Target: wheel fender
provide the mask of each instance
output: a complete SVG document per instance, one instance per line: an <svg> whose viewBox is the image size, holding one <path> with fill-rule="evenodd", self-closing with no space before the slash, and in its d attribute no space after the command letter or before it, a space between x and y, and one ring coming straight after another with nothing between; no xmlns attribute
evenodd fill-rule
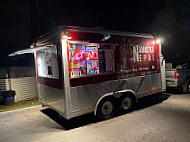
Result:
<svg viewBox="0 0 190 142"><path fill-rule="evenodd" d="M187 79L182 88L184 93L188 93L187 89L186 91L187 86L190 81L190 79Z"/></svg>
<svg viewBox="0 0 190 142"><path fill-rule="evenodd" d="M128 90L117 91L116 93L123 94L119 96L121 96L125 94L127 95L129 93L134 96L136 102L137 104L137 99L136 95L134 91L130 89L126 89Z"/></svg>
<svg viewBox="0 0 190 142"><path fill-rule="evenodd" d="M125 89L127 90L123 90L115 92L108 93L102 96L97 102L95 106L94 115L96 116L98 106L102 99L103 100L105 97L112 96L116 98L119 98L117 97L119 93L120 94L119 97L123 94L125 93L129 93L134 95L135 99L136 97L135 92L134 91L130 89ZM137 103L137 98L136 101Z"/></svg>
<svg viewBox="0 0 190 142"><path fill-rule="evenodd" d="M96 117L97 111L97 109L100 102L106 97L110 96L114 96L113 91L112 93L108 93L104 95L101 97L100 98L97 102L95 106L94 114Z"/></svg>

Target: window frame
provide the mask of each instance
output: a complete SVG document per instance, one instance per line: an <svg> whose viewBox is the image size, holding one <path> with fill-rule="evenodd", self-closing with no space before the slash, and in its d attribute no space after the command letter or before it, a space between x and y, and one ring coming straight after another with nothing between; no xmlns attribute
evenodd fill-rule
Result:
<svg viewBox="0 0 190 142"><path fill-rule="evenodd" d="M57 62L59 62L58 59L59 61L58 56L58 47L55 45L45 45L41 46L36 49L37 57L37 73L38 77L43 78L55 79L59 79L60 77L59 63ZM49 50L53 51L52 48L55 48L56 53L52 52L49 52L53 55L52 56L55 54L56 54L55 60L56 59L57 72L56 75L58 76L48 75L49 74L45 75L40 75L39 72L39 52L45 50ZM52 68L54 67L56 66L54 66L52 67L51 66L51 70L52 74L53 72ZM43 60L45 60L46 63L46 61L45 56ZM43 67L48 67L47 65ZM48 73L48 68L47 71ZM51 53L55 53L53 54Z"/></svg>
<svg viewBox="0 0 190 142"><path fill-rule="evenodd" d="M70 43L79 44L88 44L90 48L90 44L92 44L92 47L96 45L98 45L97 53L98 52L99 52L98 48L99 50L100 46L106 45L110 45L111 47L112 52L113 56L112 61L113 62L112 65L112 71L108 72L104 72L100 73L100 64L99 53L98 55L98 59L94 59L94 60L98 60L98 67L99 73L97 74L87 74L87 65L85 65L86 74L84 75L73 77L70 76L70 79L84 78L96 76L103 76L113 74L115 74L115 49L114 44L110 43L92 43L85 41L69 41L68 44L69 49L70 47ZM71 63L70 58L70 49L69 51L69 58L67 59L69 59L68 63L69 61L69 67L70 69L69 70L71 75L71 68L70 63L71 65L70 61ZM89 47L87 46L85 45L85 47ZM86 58L85 61L86 63Z"/></svg>

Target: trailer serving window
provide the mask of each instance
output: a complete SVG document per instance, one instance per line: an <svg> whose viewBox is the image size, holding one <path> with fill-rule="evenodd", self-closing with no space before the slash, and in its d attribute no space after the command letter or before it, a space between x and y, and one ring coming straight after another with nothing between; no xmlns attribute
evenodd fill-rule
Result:
<svg viewBox="0 0 190 142"><path fill-rule="evenodd" d="M42 77L55 78L59 78L58 66L57 55L57 50L56 46L50 45L52 46L44 46L39 48L41 49L37 51L37 58L38 72L38 76Z"/></svg>
<svg viewBox="0 0 190 142"><path fill-rule="evenodd" d="M83 76L96 75L101 74L112 73L113 71L113 50L111 47L111 45L101 45L96 43L94 44L78 42L70 42L69 45L69 54L70 64L71 78L74 78Z"/></svg>

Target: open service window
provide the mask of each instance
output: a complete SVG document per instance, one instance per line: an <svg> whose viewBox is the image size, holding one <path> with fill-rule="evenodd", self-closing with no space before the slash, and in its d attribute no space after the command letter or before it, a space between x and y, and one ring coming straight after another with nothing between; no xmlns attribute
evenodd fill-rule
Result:
<svg viewBox="0 0 190 142"><path fill-rule="evenodd" d="M59 78L58 63L57 49L56 46L50 45L51 46L47 45L49 46L45 46L38 48L41 50L37 50L37 60L38 72L38 76L41 77L45 77L58 79Z"/></svg>
<svg viewBox="0 0 190 142"><path fill-rule="evenodd" d="M75 78L80 77L89 76L101 74L112 73L113 71L113 58L114 58L113 54L113 50L111 47L111 45L103 45L96 43L76 42L70 42L69 45L69 52L70 66L70 70L71 78Z"/></svg>

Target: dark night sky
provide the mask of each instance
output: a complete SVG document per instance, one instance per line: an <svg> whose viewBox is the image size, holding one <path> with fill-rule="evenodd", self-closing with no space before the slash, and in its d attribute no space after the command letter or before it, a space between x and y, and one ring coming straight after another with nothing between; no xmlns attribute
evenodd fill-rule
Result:
<svg viewBox="0 0 190 142"><path fill-rule="evenodd" d="M125 31L134 32L149 33L155 36L160 36L164 37L163 48L163 52L167 60L180 59L190 59L190 0L158 0L160 1L152 0L114 0L116 1L106 0L83 1L77 0L36 0L0 0L0 41L1 47L0 58L0 66L8 66L7 54L23 48L27 48L32 41L37 37L54 28L59 25L66 25L90 27L103 27L109 30Z"/></svg>

